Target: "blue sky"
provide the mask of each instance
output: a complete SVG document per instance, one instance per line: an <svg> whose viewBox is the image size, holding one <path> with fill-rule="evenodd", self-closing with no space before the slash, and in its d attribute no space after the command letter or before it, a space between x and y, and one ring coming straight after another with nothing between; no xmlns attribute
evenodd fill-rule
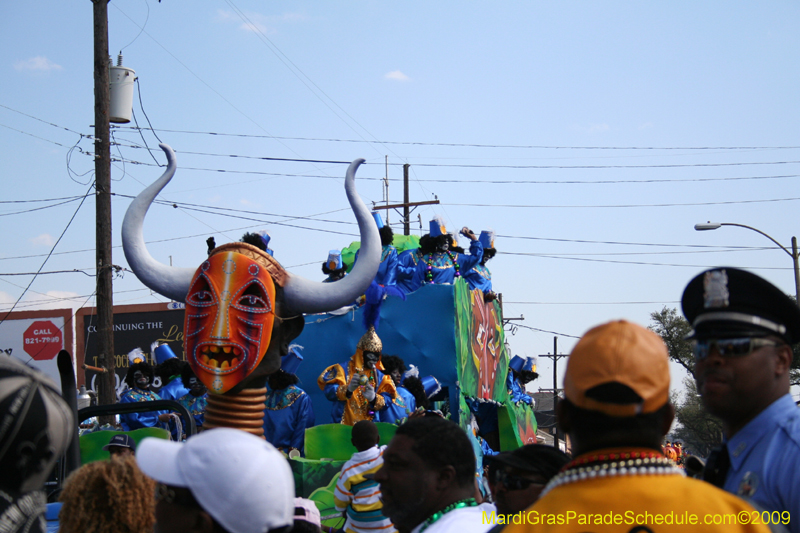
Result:
<svg viewBox="0 0 800 533"><path fill-rule="evenodd" d="M800 193L800 110L797 99L800 7L796 2L498 2L297 2L113 0L109 5L109 44L139 78L132 109L140 127L149 127L178 153L178 173L160 198L193 206L153 206L144 231L152 254L162 261L191 268L203 260L208 235L224 244L248 230L269 230L277 258L292 271L317 280L328 250L349 245L357 233L341 187L345 164L267 161L263 157L333 161L368 160L359 172L358 188L366 202L382 202L387 155L390 202L402 202L402 164L411 164L411 197L414 202L438 198L442 204L415 209L413 232L439 214L450 228L494 229L499 255L490 263L496 290L503 293L506 317L526 317L509 339L513 353L532 355L552 352L554 333L565 354L586 329L610 319L625 318L647 325L651 311L677 306L686 282L706 267L725 265L749 268L793 295L792 259L759 234L735 227L697 233L692 225L709 220L753 225L789 247ZM9 310L33 279L29 272L81 271L37 276L15 310L94 305L94 200L36 201L80 197L89 192L93 173L92 3L4 2L0 8L0 134L3 183L0 309ZM159 176L164 159L154 132L132 130L133 123L114 130L116 161L112 170L114 245L130 198ZM126 271L114 284L117 305L161 301ZM540 387L552 387L550 362L542 359ZM114 248L114 263L127 267L121 248ZM390 221L399 233L400 214L390 213Z"/></svg>

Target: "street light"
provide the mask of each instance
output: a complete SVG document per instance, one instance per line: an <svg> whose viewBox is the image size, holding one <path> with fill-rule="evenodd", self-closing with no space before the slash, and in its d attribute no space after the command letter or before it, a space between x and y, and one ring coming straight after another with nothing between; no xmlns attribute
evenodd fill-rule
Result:
<svg viewBox="0 0 800 533"><path fill-rule="evenodd" d="M800 307L800 266L798 252L797 240L795 236L792 237L792 251L790 251L769 235L758 229L747 225L735 223L713 223L709 222L697 224L693 227L697 231L702 231L715 230L723 226L734 226L746 228L756 232L766 237L777 245L793 259L796 294L796 301Z"/></svg>

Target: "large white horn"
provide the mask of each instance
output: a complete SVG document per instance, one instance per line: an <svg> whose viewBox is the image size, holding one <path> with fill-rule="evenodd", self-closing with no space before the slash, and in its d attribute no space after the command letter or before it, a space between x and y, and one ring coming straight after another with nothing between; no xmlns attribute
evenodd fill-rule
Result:
<svg viewBox="0 0 800 533"><path fill-rule="evenodd" d="M380 265L381 243L377 225L355 189L355 173L359 166L364 163L364 159L357 159L350 164L346 173L345 186L347 197L358 223L361 237L361 243L358 260L351 272L341 280L330 283L314 282L291 274L284 288L285 302L291 314L327 312L353 303L356 298L364 293L374 278Z"/></svg>
<svg viewBox="0 0 800 533"><path fill-rule="evenodd" d="M136 197L127 210L122 224L122 243L125 256L131 269L142 283L154 291L175 301L184 302L192 279L195 272L195 268L181 268L173 267L158 262L150 255L146 247L143 235L143 224L145 216L153 200L172 178L176 169L175 153L167 144L158 144L165 153L168 161L167 169L159 179L148 187Z"/></svg>

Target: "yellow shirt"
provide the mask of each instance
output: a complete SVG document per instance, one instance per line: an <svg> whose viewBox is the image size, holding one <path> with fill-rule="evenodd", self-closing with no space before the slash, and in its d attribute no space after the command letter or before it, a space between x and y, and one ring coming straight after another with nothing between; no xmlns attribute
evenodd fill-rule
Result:
<svg viewBox="0 0 800 533"><path fill-rule="evenodd" d="M668 470L659 474L627 474L576 480L556 486L526 511L500 520L510 525L503 529L503 533L563 532L628 533L635 531L659 533L668 532L766 532L771 531L762 519L770 517L757 511L744 500L702 481L685 477L677 470ZM642 525L649 529L636 529Z"/></svg>

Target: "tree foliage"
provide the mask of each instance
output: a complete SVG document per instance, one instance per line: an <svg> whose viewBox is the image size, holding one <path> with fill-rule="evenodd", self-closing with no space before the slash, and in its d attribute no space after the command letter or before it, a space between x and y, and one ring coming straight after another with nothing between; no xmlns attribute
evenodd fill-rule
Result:
<svg viewBox="0 0 800 533"><path fill-rule="evenodd" d="M661 337L668 349L670 359L676 362L686 369L688 373L694 377L694 360L690 343L685 338L691 331L691 326L675 309L664 306L661 311L651 313L650 315L652 322L649 328Z"/></svg>
<svg viewBox="0 0 800 533"><path fill-rule="evenodd" d="M680 438L692 453L705 458L712 449L720 444L722 439L722 424L720 420L712 416L705 411L697 391L694 376L694 359L690 342L684 339L691 331L691 326L676 309L664 306L661 311L650 313L652 322L649 328L660 336L667 346L670 359L681 365L690 374L683 381L685 388L683 395L673 394L672 401L675 406L678 425L672 433L674 438Z"/></svg>
<svg viewBox="0 0 800 533"><path fill-rule="evenodd" d="M711 450L722 443L722 423L719 419L708 414L703 407L697 391L694 379L687 377L683 381L685 389L682 397L676 398L676 418L679 424L672 433L674 437L681 439L684 443L684 447L689 449L692 454L702 457L707 457Z"/></svg>

